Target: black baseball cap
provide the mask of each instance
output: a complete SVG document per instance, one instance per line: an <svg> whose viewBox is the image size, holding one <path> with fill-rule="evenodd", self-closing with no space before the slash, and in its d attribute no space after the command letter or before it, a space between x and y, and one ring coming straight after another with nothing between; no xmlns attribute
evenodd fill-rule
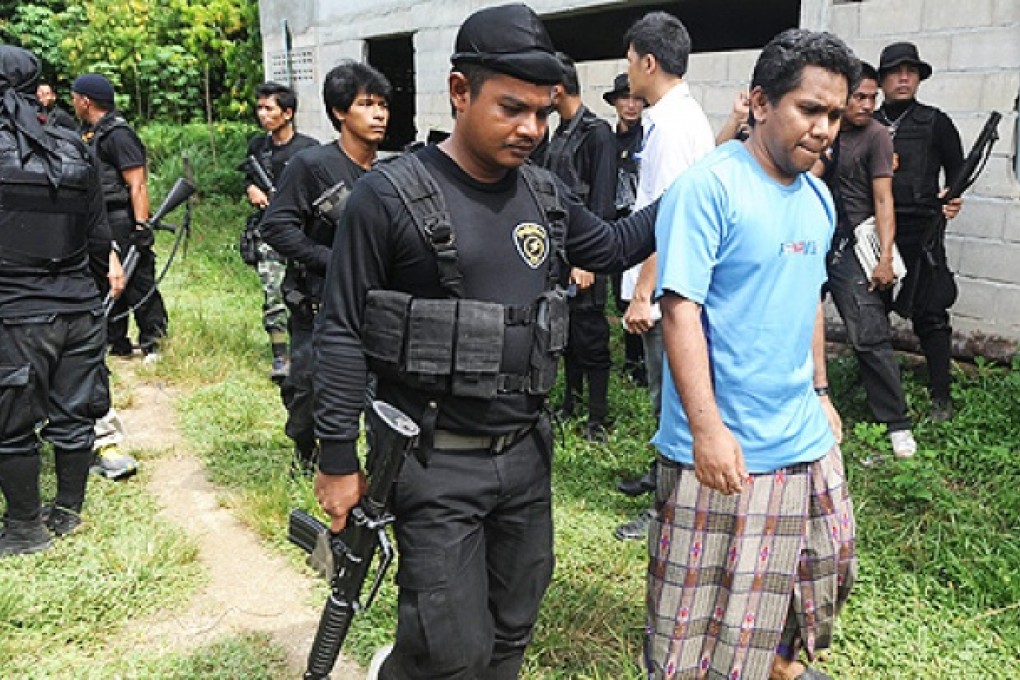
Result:
<svg viewBox="0 0 1020 680"><path fill-rule="evenodd" d="M921 60L916 45L908 42L901 42L888 45L882 50L878 70L881 79L888 71L902 64L909 64L918 68L921 81L926 79L932 75L932 67L928 63Z"/></svg>
<svg viewBox="0 0 1020 680"><path fill-rule="evenodd" d="M96 73L86 73L76 78L72 84L71 88L72 92L88 97L91 99L104 104L112 104L114 101L114 89L112 84L106 77Z"/></svg>
<svg viewBox="0 0 1020 680"><path fill-rule="evenodd" d="M550 38L540 19L531 8L523 4L510 4L478 10L468 17L460 27L455 43L455 52L450 59L455 67L461 64L477 64L531 83L553 85L562 82L563 71Z"/></svg>

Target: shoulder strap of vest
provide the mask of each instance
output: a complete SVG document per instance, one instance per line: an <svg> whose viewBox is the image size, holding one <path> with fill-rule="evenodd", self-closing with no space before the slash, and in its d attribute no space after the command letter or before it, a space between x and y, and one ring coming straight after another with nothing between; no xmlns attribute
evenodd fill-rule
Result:
<svg viewBox="0 0 1020 680"><path fill-rule="evenodd" d="M459 267L455 233L452 225L452 221L440 188L415 154L409 154L379 165L375 168L393 185L417 228L436 256L441 286L454 297L464 297L463 277Z"/></svg>
<svg viewBox="0 0 1020 680"><path fill-rule="evenodd" d="M96 143L102 139L115 129L121 127L127 127L127 122L121 115L116 115L107 117L101 120L94 130L92 141Z"/></svg>
<svg viewBox="0 0 1020 680"><path fill-rule="evenodd" d="M546 218L552 255L561 263L567 264L565 240L566 240L566 214L559 196L552 174L525 162L520 169L525 182ZM552 290L558 284L559 276L555 262L550 262L547 278L547 290Z"/></svg>

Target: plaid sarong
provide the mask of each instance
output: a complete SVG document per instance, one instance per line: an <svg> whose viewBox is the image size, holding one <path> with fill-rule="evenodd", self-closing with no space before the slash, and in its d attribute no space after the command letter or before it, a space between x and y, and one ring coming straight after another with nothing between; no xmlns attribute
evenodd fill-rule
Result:
<svg viewBox="0 0 1020 680"><path fill-rule="evenodd" d="M740 495L726 496L699 484L694 471L660 457L656 503L659 517L650 524L646 658L650 680L707 679L766 680L780 645L789 657L803 649L811 660L817 650L829 647L835 616L848 597L856 572L854 515L838 446L820 460L755 476Z"/></svg>

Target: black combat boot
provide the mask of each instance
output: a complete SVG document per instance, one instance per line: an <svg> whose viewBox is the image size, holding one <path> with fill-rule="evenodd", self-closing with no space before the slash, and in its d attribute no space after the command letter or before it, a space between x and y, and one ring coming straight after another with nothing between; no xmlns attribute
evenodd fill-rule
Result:
<svg viewBox="0 0 1020 680"><path fill-rule="evenodd" d="M52 538L39 518L32 520L19 520L7 517L3 518L3 530L0 534L0 558L18 555L36 553L50 548L52 544Z"/></svg>

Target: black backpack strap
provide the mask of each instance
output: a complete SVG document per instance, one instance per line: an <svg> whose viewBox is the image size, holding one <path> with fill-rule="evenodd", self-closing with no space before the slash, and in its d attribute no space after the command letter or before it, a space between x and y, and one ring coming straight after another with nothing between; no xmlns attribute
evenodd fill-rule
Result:
<svg viewBox="0 0 1020 680"><path fill-rule="evenodd" d="M552 174L525 162L520 169L526 184L544 215L549 233L551 253L555 259L549 262L546 290L553 290L560 282L562 273L557 265L561 264L569 269L566 253L566 212L560 199Z"/></svg>
<svg viewBox="0 0 1020 680"><path fill-rule="evenodd" d="M440 188L415 154L408 154L396 159L377 165L376 169L393 185L417 228L425 241L435 253L441 285L452 297L464 298L463 275L459 268L455 234L451 218Z"/></svg>

